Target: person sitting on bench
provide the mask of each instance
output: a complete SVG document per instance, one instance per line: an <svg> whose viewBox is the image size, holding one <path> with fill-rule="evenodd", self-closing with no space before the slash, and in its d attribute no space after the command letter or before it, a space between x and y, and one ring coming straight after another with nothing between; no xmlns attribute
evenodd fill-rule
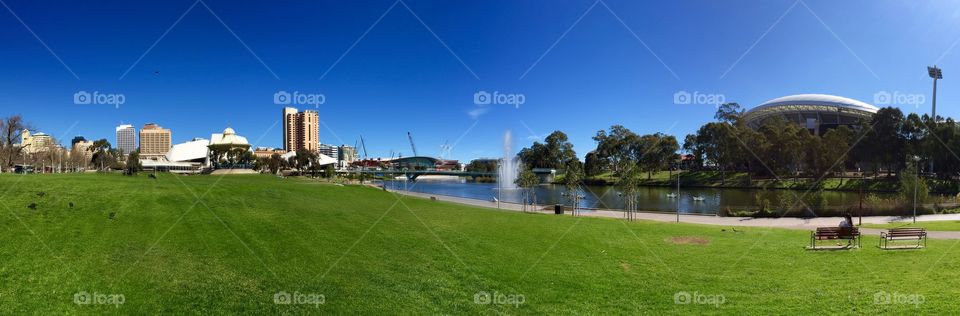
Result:
<svg viewBox="0 0 960 316"><path fill-rule="evenodd" d="M843 220L839 223L839 227L842 228L853 228L853 222L852 217L850 213L846 213ZM852 243L852 239L848 239L848 245L849 247ZM842 244L838 242L837 245L839 246Z"/></svg>

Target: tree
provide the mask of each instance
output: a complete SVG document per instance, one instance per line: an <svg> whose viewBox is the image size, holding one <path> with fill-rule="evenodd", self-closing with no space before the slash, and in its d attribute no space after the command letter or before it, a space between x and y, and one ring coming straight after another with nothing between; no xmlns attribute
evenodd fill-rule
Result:
<svg viewBox="0 0 960 316"><path fill-rule="evenodd" d="M887 171L887 176L891 176L893 170L899 170L904 164L904 157L906 157L904 152L905 142L902 136L904 124L904 116L900 109L891 107L887 107L881 109L875 114L870 122L870 126L866 128L866 134L858 146L859 157L869 163L873 163L875 167L885 166Z"/></svg>
<svg viewBox="0 0 960 316"><path fill-rule="evenodd" d="M273 175L274 174L278 174L283 164L283 160L281 156L277 153L273 153L270 157L268 157L267 163L267 167Z"/></svg>
<svg viewBox="0 0 960 316"><path fill-rule="evenodd" d="M125 169L125 175L136 175L136 173L142 170L142 166L139 159L139 154L136 150L128 155L126 164Z"/></svg>
<svg viewBox="0 0 960 316"><path fill-rule="evenodd" d="M639 140L639 136L622 125L614 125L609 128L609 131L599 130L592 139L597 142L597 146L594 151L598 159L602 161L601 166L614 172L618 173L627 167L635 157L635 147Z"/></svg>
<svg viewBox="0 0 960 316"><path fill-rule="evenodd" d="M580 197L579 192L579 188L583 175L583 171L581 162L575 158L565 162L564 169L565 171L563 179L563 184L567 191L568 197L571 203L572 211L574 216L578 215L578 209Z"/></svg>
<svg viewBox="0 0 960 316"><path fill-rule="evenodd" d="M333 179L336 175L335 170L333 164L329 164L325 166L325 177L328 179Z"/></svg>
<svg viewBox="0 0 960 316"><path fill-rule="evenodd" d="M576 158L576 154L573 149L573 145L569 141L567 135L560 131L555 131L545 138L545 143L534 142L531 147L522 149L518 154L518 156L524 164L534 168L543 168L560 169L564 166L566 161Z"/></svg>
<svg viewBox="0 0 960 316"><path fill-rule="evenodd" d="M0 159L2 159L0 166L13 167L18 156L20 156L25 148L18 145L22 135L23 131L31 129L30 125L24 121L20 115L13 115L0 120L0 145Z"/></svg>
<svg viewBox="0 0 960 316"><path fill-rule="evenodd" d="M465 170L468 172L491 173L497 172L498 168L499 161L495 159L475 159L466 165Z"/></svg>
<svg viewBox="0 0 960 316"><path fill-rule="evenodd" d="M927 198L929 194L929 189L925 182L921 179L919 179L918 170L916 167L917 163L912 161L907 163L903 172L898 173L900 186L899 191L900 198L904 205L912 205L915 195L918 205L924 202Z"/></svg>
<svg viewBox="0 0 960 316"><path fill-rule="evenodd" d="M842 187L843 181L842 173L845 168L848 158L848 153L851 149L850 147L855 133L845 125L841 125L836 128L830 130L825 133L822 138L823 152L824 161L828 164L826 172L836 172L840 173L840 184Z"/></svg>
<svg viewBox="0 0 960 316"><path fill-rule="evenodd" d="M302 172L303 169L311 165L311 162L316 161L317 157L317 153L304 149L298 149L294 157L291 157L291 163L297 170Z"/></svg>
<svg viewBox="0 0 960 316"><path fill-rule="evenodd" d="M719 106L715 114L714 118L718 121L727 123L733 125L740 120L745 110L736 102L730 103L725 103Z"/></svg>
<svg viewBox="0 0 960 316"><path fill-rule="evenodd" d="M530 168L523 168L515 181L516 185L524 190L524 196L523 211L527 211L527 204L536 204L536 197L535 190L536 186L540 184L540 179Z"/></svg>
<svg viewBox="0 0 960 316"><path fill-rule="evenodd" d="M94 141L93 145L90 146L88 150L93 151L93 162L98 165L100 171L104 171L108 168L112 166L116 161L116 157L110 143L105 139L101 139Z"/></svg>
<svg viewBox="0 0 960 316"><path fill-rule="evenodd" d="M628 167L624 172L620 173L618 178L617 185L618 189L623 197L625 202L625 214L628 220L634 220L635 218L638 207L638 199L640 179L639 169L634 165Z"/></svg>
<svg viewBox="0 0 960 316"><path fill-rule="evenodd" d="M603 165L603 161L595 151L592 151L586 154L585 159L584 167L586 176L596 176L602 174L604 169Z"/></svg>
<svg viewBox="0 0 960 316"><path fill-rule="evenodd" d="M682 148L683 152L693 156L693 160L690 166L693 169L697 170L702 169L703 165L704 155L701 146L697 141L697 134L689 134L685 136L684 141Z"/></svg>

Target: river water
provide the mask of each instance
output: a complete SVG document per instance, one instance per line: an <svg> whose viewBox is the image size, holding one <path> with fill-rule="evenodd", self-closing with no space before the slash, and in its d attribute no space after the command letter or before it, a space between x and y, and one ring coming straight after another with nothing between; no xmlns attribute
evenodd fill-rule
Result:
<svg viewBox="0 0 960 316"><path fill-rule="evenodd" d="M679 198L671 198L668 194L676 194L678 188L658 187L639 187L639 203L641 211L653 211L676 212L678 205L682 213L716 214L719 210L727 208L734 210L754 209L756 190L723 188L681 188ZM522 203L522 189L499 190L497 183L478 183L461 180L428 180L408 181L397 180L384 182L388 189L405 190L422 193L492 201L496 198L504 202ZM624 209L624 201L615 187L607 186L584 186L581 192L582 199L579 207L602 209ZM858 192L834 191L823 191L826 207L833 209L858 206L860 198ZM546 184L536 187L537 204L548 204L569 203L562 186ZM789 194L804 195L805 191L780 191ZM693 197L702 197L703 201L696 201ZM892 194L877 194L886 197ZM820 211L811 205L815 212ZM774 205L779 202L769 201Z"/></svg>

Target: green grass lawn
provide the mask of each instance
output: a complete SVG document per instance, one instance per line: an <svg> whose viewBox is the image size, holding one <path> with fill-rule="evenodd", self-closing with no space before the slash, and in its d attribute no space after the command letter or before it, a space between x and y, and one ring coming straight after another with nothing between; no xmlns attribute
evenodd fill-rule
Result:
<svg viewBox="0 0 960 316"><path fill-rule="evenodd" d="M883 251L876 248L877 236L867 236L860 251L807 252L808 231L722 227L531 214L481 209L420 199L399 197L375 188L331 185L265 176L162 176L158 178L90 175L0 175L0 235L0 314L579 314L725 314L748 315L791 314L946 314L959 309L960 241L930 240L927 250ZM281 291L300 294L300 302L323 295L323 305L274 304L274 295ZM123 297L123 305L74 304L75 294L82 292L104 299ZM676 304L674 299L687 297L700 298L694 304ZM483 292L493 294L494 303L485 303Z"/></svg>
<svg viewBox="0 0 960 316"><path fill-rule="evenodd" d="M929 222L919 222L915 223L909 222L897 222L885 224L864 224L863 227L876 228L887 228L910 227L921 227L931 231L960 231L960 221L931 221Z"/></svg>

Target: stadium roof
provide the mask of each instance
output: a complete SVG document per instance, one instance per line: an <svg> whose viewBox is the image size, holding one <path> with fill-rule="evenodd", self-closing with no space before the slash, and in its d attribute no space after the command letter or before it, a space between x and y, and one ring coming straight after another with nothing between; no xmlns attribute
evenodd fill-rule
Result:
<svg viewBox="0 0 960 316"><path fill-rule="evenodd" d="M861 101L849 98L838 96L822 94L797 94L778 98L767 101L756 107L754 110L766 107L773 107L783 105L823 105L834 106L876 113L879 109L874 106Z"/></svg>
<svg viewBox="0 0 960 316"><path fill-rule="evenodd" d="M797 94L778 98L767 101L755 107L744 113L743 118L750 122L756 123L765 118L772 115L782 115L792 113L841 113L845 115L856 117L869 117L878 112L879 108L861 101L849 98L831 95L819 94Z"/></svg>

